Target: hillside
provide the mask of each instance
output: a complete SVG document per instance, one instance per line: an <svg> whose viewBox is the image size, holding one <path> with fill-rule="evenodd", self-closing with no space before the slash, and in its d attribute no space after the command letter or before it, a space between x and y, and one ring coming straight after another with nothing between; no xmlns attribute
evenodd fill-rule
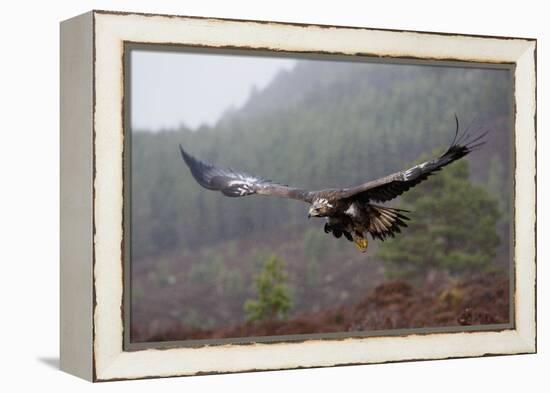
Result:
<svg viewBox="0 0 550 393"><path fill-rule="evenodd" d="M191 326L213 327L243 321L242 303L252 294L251 280L264 256L272 253L283 256L289 267L289 278L297 299L293 314L313 312L339 305L350 305L383 280L383 266L375 260L376 242L366 255L358 254L352 244L327 237L322 230L323 220L306 220L307 208L302 202L260 197L228 198L198 186L181 160L178 150L179 142L194 156L285 183L314 189L354 185L402 169L424 155L445 147L454 135L454 113L474 132L480 125L491 130L483 149L468 157L471 179L498 198L502 214L498 229L503 241L495 266L507 267L510 206L511 162L510 125L510 76L507 71L469 68L415 66L303 61L290 71L281 72L268 87L253 94L243 108L226 114L215 127L203 127L196 131L184 128L154 132L134 130L132 137L132 305L134 326L165 324L175 320ZM327 275L340 278L335 281L325 280ZM422 192L421 185L409 192ZM389 205L399 206L399 198Z"/></svg>

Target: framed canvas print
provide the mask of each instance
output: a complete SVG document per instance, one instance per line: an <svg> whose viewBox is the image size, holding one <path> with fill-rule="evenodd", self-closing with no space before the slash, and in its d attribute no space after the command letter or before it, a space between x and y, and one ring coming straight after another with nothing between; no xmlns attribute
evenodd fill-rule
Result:
<svg viewBox="0 0 550 393"><path fill-rule="evenodd" d="M93 11L61 23L61 369L89 380L98 381L494 355L536 352L536 198L536 40L523 38L493 37L161 15Z"/></svg>

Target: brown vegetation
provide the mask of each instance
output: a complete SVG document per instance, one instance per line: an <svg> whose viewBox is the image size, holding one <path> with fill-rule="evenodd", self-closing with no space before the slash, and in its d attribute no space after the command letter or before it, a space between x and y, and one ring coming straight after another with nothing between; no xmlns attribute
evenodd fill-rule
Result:
<svg viewBox="0 0 550 393"><path fill-rule="evenodd" d="M146 341L158 341L261 336L341 332L355 332L392 329L470 325L499 324L509 322L509 282L506 275L498 273L473 275L455 282L442 275L435 274L419 286L402 280L386 282L369 291L357 304L350 306L341 306L321 311L301 314L287 320L272 320L260 322L249 322L225 328L207 329L188 327L180 323L175 323L163 331L147 337L136 331L132 333Z"/></svg>

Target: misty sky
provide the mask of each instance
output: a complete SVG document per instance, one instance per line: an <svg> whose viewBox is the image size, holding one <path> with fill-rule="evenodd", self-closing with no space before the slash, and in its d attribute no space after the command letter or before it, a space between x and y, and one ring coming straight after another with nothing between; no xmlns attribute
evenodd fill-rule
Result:
<svg viewBox="0 0 550 393"><path fill-rule="evenodd" d="M131 115L132 129L140 129L157 130L163 128L175 128L183 124L194 129L203 124L214 125L226 110L242 106L248 98L253 87L260 89L269 84L280 70L292 68L297 61L289 59L265 57L239 56L177 52L160 52L133 50L131 56L131 100L132 106Z"/></svg>

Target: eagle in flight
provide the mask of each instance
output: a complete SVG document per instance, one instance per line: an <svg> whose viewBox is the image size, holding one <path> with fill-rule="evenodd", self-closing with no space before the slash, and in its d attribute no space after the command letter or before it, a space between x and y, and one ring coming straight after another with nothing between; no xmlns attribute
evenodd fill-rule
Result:
<svg viewBox="0 0 550 393"><path fill-rule="evenodd" d="M467 131L459 135L459 120L455 115L456 129L453 141L446 151L440 156L402 171L352 187L328 189L314 191L286 186L266 179L229 168L222 168L196 158L187 153L180 144L181 155L196 181L203 187L209 190L219 191L224 195L230 197L241 197L255 194L295 199L310 204L308 217L324 217L326 221L324 228L325 233L331 233L337 238L344 237L355 244L361 252L365 252L368 246L367 233L374 239L383 240L401 232L400 227L407 227L406 221L410 220L405 214L410 212L402 209L387 207L375 204L385 202L395 198L425 180L432 174L440 170L447 165L465 156L485 143L482 139L487 132L471 137Z"/></svg>

